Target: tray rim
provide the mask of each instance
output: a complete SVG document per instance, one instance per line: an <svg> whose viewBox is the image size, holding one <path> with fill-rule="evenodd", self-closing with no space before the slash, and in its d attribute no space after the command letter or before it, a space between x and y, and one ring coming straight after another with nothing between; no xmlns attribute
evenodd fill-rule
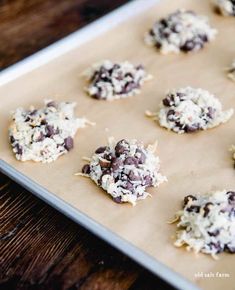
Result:
<svg viewBox="0 0 235 290"><path fill-rule="evenodd" d="M36 196L75 222L79 224L138 263L162 279L178 289L184 290L200 290L197 286L179 274L170 269L170 268L152 257L140 249L94 220L74 207L52 193L20 172L0 158L0 172L4 174L22 186ZM126 20L131 18L163 0L148 0L148 3L144 0L132 0L132 1L118 8L95 21L61 39L41 50L1 71L0 72L0 87L5 85L26 74L54 60L59 57L117 26Z"/></svg>
<svg viewBox="0 0 235 290"><path fill-rule="evenodd" d="M198 290L201 289L179 274L170 269L170 268L152 257L129 242L94 220L87 215L66 202L49 191L17 170L2 159L0 159L0 172L4 174L33 194L69 218L106 242L136 262L176 288L182 290Z"/></svg>
<svg viewBox="0 0 235 290"><path fill-rule="evenodd" d="M148 2L145 0L131 0L131 1L110 12L96 20L88 24L65 37L57 41L33 54L14 64L0 71L0 87L16 79L21 76L26 74L50 62L72 50L99 36L115 27L129 19L133 18L137 15L141 13L159 2L164 0L148 0ZM106 25L108 21L109 25Z"/></svg>

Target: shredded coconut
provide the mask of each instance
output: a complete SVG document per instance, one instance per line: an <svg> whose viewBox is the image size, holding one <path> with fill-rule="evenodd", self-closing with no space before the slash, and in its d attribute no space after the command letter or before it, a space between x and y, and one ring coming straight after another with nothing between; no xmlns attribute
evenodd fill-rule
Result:
<svg viewBox="0 0 235 290"><path fill-rule="evenodd" d="M155 147L150 145L146 148L140 143L135 140L122 140L116 143L112 137L109 141L108 146L99 147L92 156L89 164L84 165L82 172L92 179L98 186L102 187L105 191L111 195L114 201L119 203L128 202L135 205L137 200L146 198L149 194L146 190L147 187L158 187L162 182L166 181L166 177L159 172L160 166L159 158L154 153Z"/></svg>
<svg viewBox="0 0 235 290"><path fill-rule="evenodd" d="M101 63L96 64L92 66L92 68L86 71L85 74L90 84L87 89L88 94L93 98L107 100L111 100L129 97L140 93L140 89L144 82L151 78L151 76L147 74L142 65L135 66L129 62L114 63L109 60L106 60Z"/></svg>
<svg viewBox="0 0 235 290"><path fill-rule="evenodd" d="M215 5L218 10L222 15L227 16L235 16L235 0L214 0Z"/></svg>
<svg viewBox="0 0 235 290"><path fill-rule="evenodd" d="M204 47L205 43L209 42L214 39L217 32L215 29L211 28L206 17L199 15L192 11L188 11L181 9L156 22L147 34L145 38L146 43L153 46L157 47L161 53L166 54L173 52L174 53L194 51L198 51Z"/></svg>
<svg viewBox="0 0 235 290"><path fill-rule="evenodd" d="M177 232L177 238L175 242L175 246L179 247L186 245L188 250L194 250L196 253L201 252L208 254L210 254L215 257L219 253L225 251L231 253L235 253L235 192L224 190L220 191L212 192L202 195L187 195L184 199L183 209L177 213L178 221L177 227L180 229Z"/></svg>
<svg viewBox="0 0 235 290"><path fill-rule="evenodd" d="M89 122L84 118L75 118L74 114L74 110L76 103L63 102L58 104L48 99L45 103L45 107L36 110L32 105L29 110L18 108L12 113L12 123L9 129L9 138L14 152L17 159L21 161L25 161L32 160L38 162L48 163L56 160L59 156L68 152L73 148L73 137L75 136L77 129L82 128Z"/></svg>
<svg viewBox="0 0 235 290"><path fill-rule="evenodd" d="M204 130L218 126L218 125L226 122L230 119L233 114L233 108L226 111L222 111L222 107L220 101L216 97L205 90L188 87L169 91L163 100L159 112L153 115L154 119L158 121L162 127L164 127L177 133L187 133L194 132L200 130Z"/></svg>

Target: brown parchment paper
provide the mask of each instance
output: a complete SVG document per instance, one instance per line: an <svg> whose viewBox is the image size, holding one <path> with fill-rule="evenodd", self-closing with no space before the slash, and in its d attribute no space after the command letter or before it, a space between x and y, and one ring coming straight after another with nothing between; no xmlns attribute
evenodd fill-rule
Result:
<svg viewBox="0 0 235 290"><path fill-rule="evenodd" d="M128 21L102 36L80 47L28 74L0 88L0 157L17 169L67 202L139 248L204 289L234 289L235 273L235 260L233 255L221 254L218 262L206 255L196 255L174 247L172 237L176 229L175 225L168 225L167 222L181 206L182 197L190 193L204 192L215 189L228 189L235 190L235 173L229 149L230 145L235 142L234 128L235 124L235 116L226 124L211 130L189 135L178 135L161 128L143 114L146 109L156 110L167 89L190 85L206 89L219 96L225 109L235 106L235 84L226 78L223 68L228 66L235 56L235 19L215 15L209 1L203 0L182 0L174 1L166 0L133 19ZM115 204L110 198L89 179L74 176L73 173L80 171L83 164L82 157L91 155L97 147L106 143L108 136L113 136L118 140L122 138L136 138L142 140L147 144L159 140L158 153L162 163L162 171L168 178L169 182L161 185L159 189L150 190L154 197L139 202L136 206ZM9 112L19 106L41 105L43 99L51 97L58 101L63 100L76 101L78 105L76 111L78 116L85 116L90 120L98 124L94 127L88 127L79 131L75 140L75 147L71 152L49 165L37 164L32 162L22 163L15 160L8 142L7 129L9 122ZM161 56L154 48L145 46L143 39L144 34L156 19L180 7L192 9L209 17L212 25L218 29L218 37L202 51L194 54ZM129 60L135 63L143 63L154 78L144 86L141 94L129 99L111 102L97 101L88 97L84 92L85 81L80 75L89 65L102 59ZM217 272L228 274L230 278L197 278L197 273L211 273L215 276Z"/></svg>

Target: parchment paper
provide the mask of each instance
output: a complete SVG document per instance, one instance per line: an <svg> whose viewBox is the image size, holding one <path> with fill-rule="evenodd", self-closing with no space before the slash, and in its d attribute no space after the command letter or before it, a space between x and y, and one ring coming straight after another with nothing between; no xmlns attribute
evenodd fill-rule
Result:
<svg viewBox="0 0 235 290"><path fill-rule="evenodd" d="M206 89L219 96L225 109L235 106L235 84L226 78L223 68L228 66L235 56L235 19L215 15L209 1L201 0L185 0L162 2L140 16L128 21L102 36L34 71L0 88L0 157L19 170L67 202L130 242L204 289L234 289L235 267L234 255L222 254L217 262L209 256L201 254L197 256L172 246L176 225L168 225L167 222L181 206L182 199L185 195L216 189L225 189L235 190L235 173L229 149L230 145L235 142L234 128L235 124L235 116L226 124L211 130L189 135L178 135L161 128L143 114L146 109L156 110L167 89L190 85ZM118 140L122 138L136 138L142 140L147 144L159 140L158 153L162 162L162 171L168 178L169 182L161 185L159 189L150 190L152 197L138 203L136 207L115 204L110 198L89 179L74 176L73 173L80 171L83 164L82 157L91 155L98 146L105 144L108 136L113 136ZM29 162L23 163L15 160L8 142L7 129L9 122L9 112L19 106L41 105L43 98L51 98L58 100L77 101L77 116L85 116L90 120L97 123L95 127L79 130L75 140L75 148L68 154L60 158L54 163L46 165ZM155 20L180 7L189 8L209 16L211 24L219 30L217 38L202 51L194 54L162 56L153 48L144 45L143 36ZM88 97L84 92L85 81L80 75L89 65L102 59L129 60L135 63L143 63L154 78L144 86L141 95L129 99L111 102L97 101ZM196 278L198 272L203 274L220 272L230 275L230 278Z"/></svg>

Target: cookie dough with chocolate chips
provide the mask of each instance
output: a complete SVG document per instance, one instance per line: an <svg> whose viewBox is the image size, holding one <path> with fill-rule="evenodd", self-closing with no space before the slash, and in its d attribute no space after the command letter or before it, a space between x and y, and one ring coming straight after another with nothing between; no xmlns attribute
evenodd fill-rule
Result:
<svg viewBox="0 0 235 290"><path fill-rule="evenodd" d="M160 166L159 158L154 153L157 146L149 145L148 147L144 147L142 143L140 143L135 140L126 140L124 139L116 143L113 138L110 138L108 146L100 147L94 153L90 160L90 163L85 165L82 170L82 175L89 177L99 186L103 188L108 194L110 194L115 202L120 203L128 202L135 205L137 200L146 198L149 194L145 189L149 187L158 187L162 182L166 181L166 177L159 172Z"/></svg>
<svg viewBox="0 0 235 290"><path fill-rule="evenodd" d="M219 12L220 13L225 16L235 16L235 0L214 0L215 6L216 8Z"/></svg>
<svg viewBox="0 0 235 290"><path fill-rule="evenodd" d="M232 80L235 81L235 60L234 60L229 68L228 67L227 73L228 77Z"/></svg>
<svg viewBox="0 0 235 290"><path fill-rule="evenodd" d="M225 251L231 253L235 253L235 192L231 191L223 190L221 191L212 192L202 195L189 195L184 198L183 209L177 213L176 217L178 230L176 236L175 246L180 247L185 245L188 250L192 250L197 253L200 252L210 254L215 257L219 253Z"/></svg>
<svg viewBox="0 0 235 290"><path fill-rule="evenodd" d="M222 107L220 101L216 97L205 90L187 87L176 90L169 91L164 99L163 99L160 110L157 114L153 114L154 120L157 120L161 126L180 134L183 133L189 133L201 130L209 129L217 126L228 121L233 114L233 108L226 111L222 111Z"/></svg>
<svg viewBox="0 0 235 290"><path fill-rule="evenodd" d="M132 96L140 93L141 87L145 81L151 78L151 76L147 74L143 66L139 65L135 66L129 62L114 63L108 60L101 63L93 65L93 67L87 71L85 73L89 83L87 90L88 94L92 97L96 99L103 100L111 100L124 98Z"/></svg>
<svg viewBox="0 0 235 290"><path fill-rule="evenodd" d="M28 110L21 108L17 108L12 115L12 122L9 131L10 142L17 159L21 161L26 161L31 160L37 162L48 163L56 160L59 156L68 152L73 148L73 139L76 133L77 129L85 127L87 120L83 118L75 118L74 114L74 110L76 103L63 102L58 104L54 101L48 100L43 108L37 109L31 106Z"/></svg>
<svg viewBox="0 0 235 290"><path fill-rule="evenodd" d="M214 39L217 32L215 29L211 28L206 17L198 15L194 12L181 9L156 22L147 34L145 38L146 43L150 45L154 46L159 49L162 54L174 53L185 52L197 51L203 48L207 42L209 42Z"/></svg>

